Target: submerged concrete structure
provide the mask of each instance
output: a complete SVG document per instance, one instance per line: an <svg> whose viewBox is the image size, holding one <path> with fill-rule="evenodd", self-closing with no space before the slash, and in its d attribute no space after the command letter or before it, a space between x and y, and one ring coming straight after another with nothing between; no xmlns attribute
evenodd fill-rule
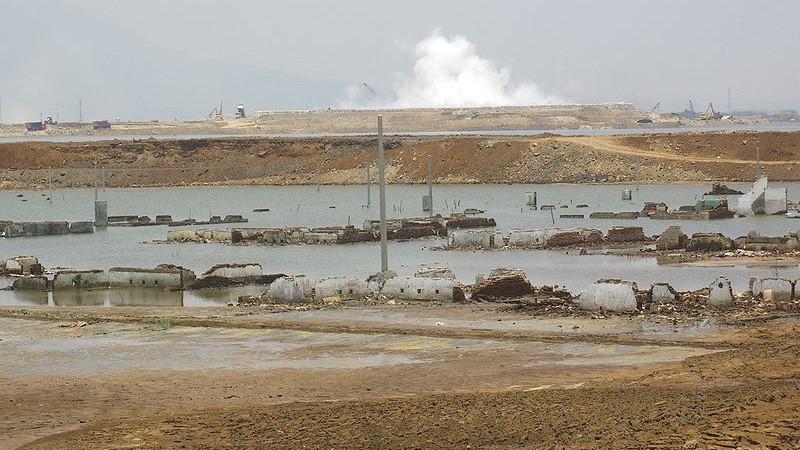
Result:
<svg viewBox="0 0 800 450"><path fill-rule="evenodd" d="M709 295L707 301L708 305L717 308L727 308L733 306L734 302L734 296L730 280L726 277L720 275L709 287Z"/></svg>
<svg viewBox="0 0 800 450"><path fill-rule="evenodd" d="M361 299L373 293L369 288L366 282L353 277L334 277L330 278L324 278L318 281L314 286L314 299L317 301L323 301L328 298L347 299Z"/></svg>
<svg viewBox="0 0 800 450"><path fill-rule="evenodd" d="M634 311L638 310L638 304L636 296L636 283L626 280L599 280L594 284L590 285L581 292L578 297L578 304L581 309L592 310L603 310L619 312Z"/></svg>
<svg viewBox="0 0 800 450"><path fill-rule="evenodd" d="M391 299L410 300L442 301L447 302L453 301L454 297L454 289L456 285L454 281L442 278L438 279L407 277L397 277L386 280L381 290L381 294Z"/></svg>
<svg viewBox="0 0 800 450"><path fill-rule="evenodd" d="M750 280L750 289L753 297L760 297L765 300L780 301L791 301L793 297L796 286L791 280L778 277L769 277L761 278L755 277Z"/></svg>
<svg viewBox="0 0 800 450"><path fill-rule="evenodd" d="M312 300L306 294L301 286L304 283L300 283L293 277L282 277L273 281L265 295L268 298L272 301L286 303L307 303Z"/></svg>
<svg viewBox="0 0 800 450"><path fill-rule="evenodd" d="M115 288L151 288L181 290L190 285L195 279L194 273L186 269L174 266L168 266L164 265L153 269L139 268L121 268L119 267L110 269L107 274L110 287Z"/></svg>

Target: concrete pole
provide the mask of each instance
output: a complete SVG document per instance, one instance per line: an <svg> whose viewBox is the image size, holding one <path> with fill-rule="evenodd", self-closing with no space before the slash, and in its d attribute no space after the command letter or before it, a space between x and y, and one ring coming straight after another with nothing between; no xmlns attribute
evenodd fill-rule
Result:
<svg viewBox="0 0 800 450"><path fill-rule="evenodd" d="M760 148L756 146L756 179L760 178L762 175L762 169L760 155Z"/></svg>
<svg viewBox="0 0 800 450"><path fill-rule="evenodd" d="M637 156L636 163L636 189L637 193L639 191L640 183L640 158L641 157Z"/></svg>
<svg viewBox="0 0 800 450"><path fill-rule="evenodd" d="M105 170L104 166L101 166L101 183L102 191L105 192L106 187L106 183Z"/></svg>
<svg viewBox="0 0 800 450"><path fill-rule="evenodd" d="M370 207L371 203L371 186L370 169L370 165L371 164L367 163L366 168L366 173L367 195L367 207Z"/></svg>
<svg viewBox="0 0 800 450"><path fill-rule="evenodd" d="M379 186L380 220L381 254L381 272L388 272L388 240L387 235L386 212L385 185L385 162L383 138L383 132L382 115L378 115L377 119L378 131L378 152Z"/></svg>
<svg viewBox="0 0 800 450"><path fill-rule="evenodd" d="M316 187L318 193L320 190L320 163L317 164L316 173Z"/></svg>
<svg viewBox="0 0 800 450"><path fill-rule="evenodd" d="M434 214L432 190L432 156L428 154L428 178L427 176L429 203L429 213L432 217Z"/></svg>
<svg viewBox="0 0 800 450"><path fill-rule="evenodd" d="M50 167L48 167L48 181L49 199L49 203L52 204L53 202L53 198L52 177L52 171Z"/></svg>
<svg viewBox="0 0 800 450"><path fill-rule="evenodd" d="M94 194L94 199L96 203L99 200L98 189L98 168L97 161L95 161L94 164L93 174Z"/></svg>

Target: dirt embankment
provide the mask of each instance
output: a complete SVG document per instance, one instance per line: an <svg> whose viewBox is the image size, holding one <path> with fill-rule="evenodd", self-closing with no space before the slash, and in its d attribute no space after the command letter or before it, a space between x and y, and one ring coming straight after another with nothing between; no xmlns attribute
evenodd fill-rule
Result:
<svg viewBox="0 0 800 450"><path fill-rule="evenodd" d="M435 183L621 183L635 181L638 162L640 179L644 183L672 182L747 181L754 179L756 152L760 152L765 171L773 181L800 181L800 132L727 132L723 133L701 133L566 137L554 135L515 137L389 137L386 142L387 179L392 184L425 182L428 155L432 155ZM377 178L376 161L377 140L373 137L321 137L317 138L222 138L216 139L111 141L80 143L33 142L0 144L0 189L47 187L48 167L52 168L53 184L56 188L92 185L96 176L111 187L189 185L256 185L313 184L319 168L321 182L327 184L361 184L365 182L366 166L370 164L373 183ZM104 169L96 174L91 170L95 162Z"/></svg>
<svg viewBox="0 0 800 450"><path fill-rule="evenodd" d="M375 133L376 115L381 114L388 129L400 132L465 131L478 130L565 129L637 128L637 120L648 117L660 126L697 126L699 121L687 121L671 115L645 114L628 103L603 104L486 107L393 109L383 110L356 110L338 109L253 112L245 118L234 118L229 115L222 120L147 122L111 122L111 130L95 130L91 123L61 123L48 125L45 131L27 132L23 124L0 124L0 135L61 136L76 136L93 134L140 135L195 135L204 134L251 135L255 133L284 134L355 133Z"/></svg>

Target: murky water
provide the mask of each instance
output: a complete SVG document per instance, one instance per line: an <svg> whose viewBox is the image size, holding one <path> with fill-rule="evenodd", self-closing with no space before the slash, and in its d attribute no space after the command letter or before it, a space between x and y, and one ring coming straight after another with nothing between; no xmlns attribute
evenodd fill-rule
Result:
<svg viewBox="0 0 800 450"><path fill-rule="evenodd" d="M374 243L336 246L234 246L218 244L165 244L143 243L166 239L167 226L130 228L109 227L94 234L0 239L0 258L26 254L37 255L47 268L106 269L117 266L153 267L162 263L180 264L200 273L217 263L258 262L270 273L306 274L311 277L352 276L363 278L380 269L380 246ZM800 220L779 216L738 218L717 221L627 220L588 220L592 211L639 211L645 201L663 201L672 207L694 203L711 186L705 185L674 184L666 185L642 185L632 201L622 201L623 185L448 185L434 186L435 211L442 214L478 207L497 220L498 229L589 226L606 230L611 226L627 224L643 226L647 234L658 234L671 225L680 225L687 234L718 231L734 238L755 230L764 235L781 235L800 226ZM256 187L219 187L108 189L99 195L108 202L110 215L134 214L141 215L171 214L175 219L187 218L206 219L211 215L242 214L250 219L248 227L308 226L360 224L378 216L377 188L373 186L371 207L367 208L366 186L292 186L260 186ZM436 264L451 266L460 281L472 282L476 274L487 274L493 267L518 267L524 269L534 284L560 284L576 292L599 277L629 278L643 285L659 281L670 282L679 289L694 289L706 285L720 274L731 276L735 289L744 290L750 275L799 277L798 267L776 269L737 267L702 268L660 267L654 259L598 254L579 256L575 251L434 251L429 248L444 244L443 239L389 243L390 268L402 275L412 275L420 266ZM92 220L94 193L88 189L57 190L51 205L41 191L0 191L0 220ZM0 291L0 304L130 304L146 297L142 294L125 295L114 292L47 296ZM427 186L387 186L388 216L393 217L421 216L421 197L427 193ZM154 303L193 305L214 303L223 304L237 296L225 293L216 297L197 293L175 294L152 294ZM524 206L528 190L538 192L539 204L557 205L556 211L531 211ZM800 200L800 183L772 183L773 187L786 187L790 200ZM560 219L558 214L584 214L587 219ZM747 183L734 183L729 186L743 191L750 187ZM270 208L269 212L255 213L253 208ZM0 278L0 287L10 283ZM586 203L588 208L575 207Z"/></svg>
<svg viewBox="0 0 800 450"><path fill-rule="evenodd" d="M551 343L422 337L416 336L316 333L293 331L174 327L168 330L150 329L139 326L108 323L93 324L82 328L61 328L55 323L0 318L0 374L13 377L37 376L47 372L50 376L67 375L101 375L129 369L162 370L235 369L349 369L408 364L422 364L448 357L489 352L511 351L521 359L525 365L536 366L555 364L623 366L675 361L709 352L703 349L679 347L637 346L582 343Z"/></svg>

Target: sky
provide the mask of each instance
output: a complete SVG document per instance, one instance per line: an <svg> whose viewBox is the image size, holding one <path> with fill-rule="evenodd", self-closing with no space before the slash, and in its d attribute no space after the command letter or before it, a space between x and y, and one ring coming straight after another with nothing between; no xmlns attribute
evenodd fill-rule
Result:
<svg viewBox="0 0 800 450"><path fill-rule="evenodd" d="M318 1L216 0L0 0L0 113L2 122L22 122L49 116L65 121L109 119L134 120L203 119L220 100L227 114L241 101L249 111L279 109L457 106L521 104L630 102L647 112L660 102L659 112L682 111L690 100L701 111L712 101L717 110L727 111L730 88L733 109L800 109L800 2L793 0L752 1L674 0L667 2L625 1L487 1L457 0L382 2L356 0Z"/></svg>

